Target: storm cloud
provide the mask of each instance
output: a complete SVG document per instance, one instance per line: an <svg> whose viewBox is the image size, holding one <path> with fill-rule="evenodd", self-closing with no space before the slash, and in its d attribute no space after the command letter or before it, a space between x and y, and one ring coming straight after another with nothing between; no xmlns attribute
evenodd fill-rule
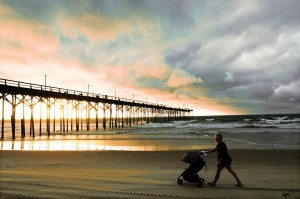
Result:
<svg viewBox="0 0 300 199"><path fill-rule="evenodd" d="M205 1L208 15L202 23L204 27L194 28L200 32L211 24L210 33L203 38L193 38L180 46L175 46L168 48L165 54L166 61L171 67L183 69L203 80L202 86L210 90L207 95L215 99L232 99L232 103L242 107L247 107L248 111L255 113L257 112L256 105L262 112L299 112L300 108L300 83L299 79L300 75L300 26L299 22L300 16L296 9L300 7L300 1L227 1L223 4L218 1L218 4L212 1Z"/></svg>
<svg viewBox="0 0 300 199"><path fill-rule="evenodd" d="M149 1L123 0L57 1L35 1L1 0L0 5L0 70L0 76L4 78L35 82L40 81L23 76L28 73L35 77L43 77L46 72L50 81L70 87L90 84L90 87L101 93L122 90L124 97L135 92L135 96L147 96L155 101L169 101L174 104L183 103L195 110L196 114L254 114L277 113L299 113L300 107L300 1L296 0L283 1L279 0L233 0L229 1L221 0L216 1L212 0L157 0ZM74 84L74 74L77 80Z"/></svg>

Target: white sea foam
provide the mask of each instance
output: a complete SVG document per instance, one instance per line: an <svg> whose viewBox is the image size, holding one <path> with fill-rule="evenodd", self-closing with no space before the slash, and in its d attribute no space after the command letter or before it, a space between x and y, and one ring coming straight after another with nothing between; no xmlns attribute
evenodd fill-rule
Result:
<svg viewBox="0 0 300 199"><path fill-rule="evenodd" d="M163 123L151 123L129 127L121 128L108 129L104 131L103 129L95 130L94 126L90 127L94 130L88 131L82 130L78 132L73 131L69 132L61 132L51 133L50 138L43 128L41 137L37 131L34 140L28 136L23 140L30 143L40 142L45 143L55 141L59 141L60 144L75 143L78 139L80 142L80 150L82 150L82 142L88 145L87 150L94 148L100 149L96 145L106 143L106 149L116 145L115 149L119 149L123 146L136 146L160 150L167 148L172 149L178 148L186 150L204 147L212 147L215 145L214 134L218 132L223 133L225 141L230 143L230 148L284 148L300 149L299 139L300 135L300 115L294 116L238 116L216 117L210 118L200 117L190 120L174 121ZM16 141L11 141L10 127L5 129L5 142L7 147L7 141L11 143L17 143L22 140L18 132ZM3 147L3 141L0 141L2 145Z"/></svg>

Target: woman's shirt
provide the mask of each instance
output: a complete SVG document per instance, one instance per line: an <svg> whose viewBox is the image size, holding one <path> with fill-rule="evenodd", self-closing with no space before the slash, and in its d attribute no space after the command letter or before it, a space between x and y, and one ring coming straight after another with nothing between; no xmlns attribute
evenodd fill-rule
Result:
<svg viewBox="0 0 300 199"><path fill-rule="evenodd" d="M229 158L231 156L229 156L226 144L223 142L221 142L217 144L216 149L217 147L218 156L218 160Z"/></svg>

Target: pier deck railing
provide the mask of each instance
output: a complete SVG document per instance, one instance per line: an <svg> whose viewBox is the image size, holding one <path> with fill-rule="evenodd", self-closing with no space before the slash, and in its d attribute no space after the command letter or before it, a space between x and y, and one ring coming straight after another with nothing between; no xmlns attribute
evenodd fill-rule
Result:
<svg viewBox="0 0 300 199"><path fill-rule="evenodd" d="M74 118L75 120L76 130L83 129L83 114L85 114L86 120L85 124L88 132L90 130L90 126L91 118L90 119L91 110L95 110L96 131L98 128L99 112L102 112L103 116L102 121L104 130L105 128L106 130L107 116L110 128L124 127L125 119L127 124L130 128L132 124L144 123L143 121L149 122L151 118L155 118L157 123L158 118L177 119L187 118L192 110L192 109L169 106L163 104L153 103L137 100L93 93L43 85L11 80L0 78L0 99L2 99L1 139L4 139L4 132L5 102L11 106L11 122L12 138L15 139L16 127L16 114L18 105L23 104L23 119L21 119L21 134L22 138L25 137L25 117L24 106L26 105L30 110L30 134L33 138L35 135L34 118L34 107L38 104L40 104L40 118L39 131L41 136L42 130L42 109L45 109L47 114L46 123L48 136L50 136L50 125L51 111L53 115L53 132L56 131L55 118L57 106L60 112L60 117L59 119L61 132L68 132L69 127L73 129ZM71 118L67 117L71 111ZM69 119L71 120L71 126L69 123Z"/></svg>
<svg viewBox="0 0 300 199"><path fill-rule="evenodd" d="M106 103L111 103L127 105L131 105L141 107L155 108L159 109L174 110L190 112L192 111L192 109L176 107L172 106L167 106L163 104L154 103L137 100L106 95L99 94L87 92L50 86L30 83L12 80L4 79L0 78L0 92L15 92L15 94L26 94L43 96L54 97L64 97L70 99L70 98L74 99L92 101Z"/></svg>

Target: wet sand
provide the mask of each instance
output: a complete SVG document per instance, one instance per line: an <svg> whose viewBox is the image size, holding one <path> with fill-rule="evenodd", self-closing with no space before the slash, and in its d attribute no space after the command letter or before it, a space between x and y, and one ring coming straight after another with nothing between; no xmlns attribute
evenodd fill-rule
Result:
<svg viewBox="0 0 300 199"><path fill-rule="evenodd" d="M207 173L204 168L198 174L206 180L204 188L197 188L195 184L186 182L182 185L177 185L177 178L183 170L190 165L180 161L185 151L138 152L126 151L0 151L0 198L126 198L142 199L147 198L233 198L300 198L300 150L258 150L249 149L245 150L230 150L233 160L233 167L245 185L241 188L234 186L235 181L225 168L216 187L211 187L206 184L214 179L216 168L216 154L210 154L205 157L207 164Z"/></svg>

